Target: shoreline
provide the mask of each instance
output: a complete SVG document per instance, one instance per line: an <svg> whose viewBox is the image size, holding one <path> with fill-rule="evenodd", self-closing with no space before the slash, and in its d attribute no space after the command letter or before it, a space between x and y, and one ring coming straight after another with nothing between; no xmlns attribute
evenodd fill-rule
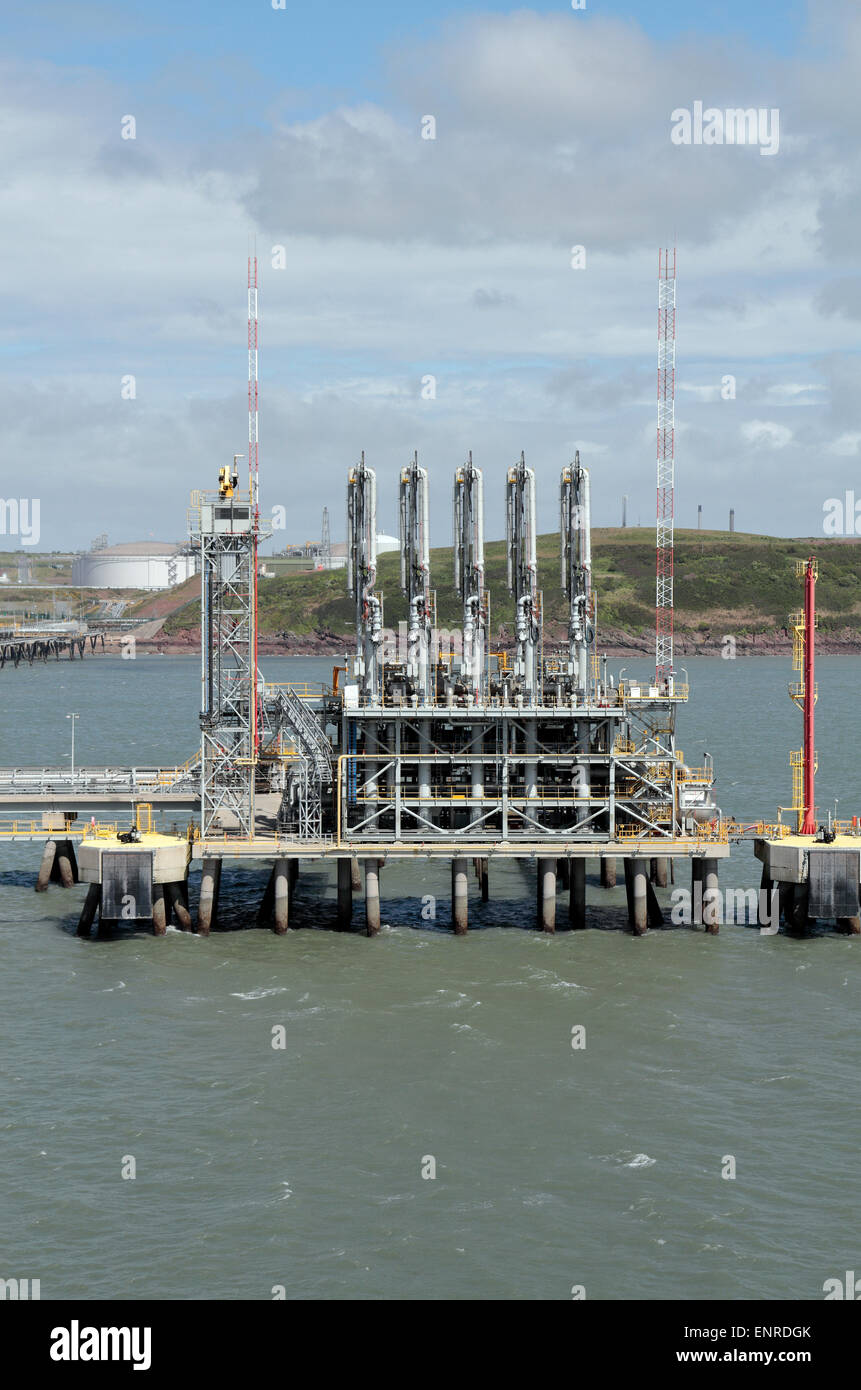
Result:
<svg viewBox="0 0 861 1390"><path fill-rule="evenodd" d="M776 656L791 658L793 649L792 637L782 632L749 637L726 634L697 641L688 636L676 634L674 656L679 660L700 656L734 659ZM260 638L258 655L311 658L343 658L351 653L352 639L328 634L310 637L291 635L281 638ZM199 657L201 649L195 634L182 632L159 638L156 634L136 641L136 647L142 654L173 656L185 655ZM646 657L654 655L654 637L640 638L613 633L607 642L599 646L599 653L612 659ZM829 636L817 634L816 650L819 656L861 656L861 634L848 633ZM514 644L507 640L490 642L491 651L512 651ZM121 639L106 644L104 655L117 654L122 646ZM545 651L564 646L563 640L545 642ZM98 652L87 655L102 655Z"/></svg>

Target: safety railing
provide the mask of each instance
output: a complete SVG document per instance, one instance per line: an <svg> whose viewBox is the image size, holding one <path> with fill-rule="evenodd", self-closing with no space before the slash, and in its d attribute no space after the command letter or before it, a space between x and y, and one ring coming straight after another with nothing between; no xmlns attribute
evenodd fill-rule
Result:
<svg viewBox="0 0 861 1390"><path fill-rule="evenodd" d="M617 822L615 834L618 841L667 838L666 829L671 822L656 817L649 823L633 822ZM693 836L683 834L672 837L676 839L702 841L714 843L727 843L729 836L729 823L722 820L703 824L696 824Z"/></svg>
<svg viewBox="0 0 861 1390"><path fill-rule="evenodd" d="M281 690L288 690L300 698L305 700L316 699L331 695L331 686L324 682L293 681L285 682L266 682L264 688L264 696L270 692L275 692Z"/></svg>
<svg viewBox="0 0 861 1390"><path fill-rule="evenodd" d="M657 700L686 701L689 697L689 683L674 683L671 693L665 687L646 682L628 681L620 683L618 688L620 697L626 701L653 701Z"/></svg>
<svg viewBox="0 0 861 1390"><path fill-rule="evenodd" d="M665 827L667 823L656 820L647 823L637 822L617 822L615 829L616 839L622 841L647 839L666 838Z"/></svg>
<svg viewBox="0 0 861 1390"><path fill-rule="evenodd" d="M118 823L97 823L95 828L91 822L83 822L77 825L73 822L61 830L56 828L47 828L43 823L41 818L15 818L11 819L0 819L0 840L26 836L38 837L48 839L57 837L66 838L81 835L91 836L95 834L102 836L117 835Z"/></svg>
<svg viewBox="0 0 861 1390"><path fill-rule="evenodd" d="M703 840L711 842L728 843L729 835L729 822L723 819L703 823L695 822L695 832L697 840Z"/></svg>

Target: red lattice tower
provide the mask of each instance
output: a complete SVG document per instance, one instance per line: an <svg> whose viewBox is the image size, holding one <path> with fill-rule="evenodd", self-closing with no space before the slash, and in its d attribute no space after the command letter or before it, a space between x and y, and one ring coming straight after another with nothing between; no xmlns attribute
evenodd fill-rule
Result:
<svg viewBox="0 0 861 1390"><path fill-rule="evenodd" d="M256 254L248 256L248 375L249 441L248 453L250 498L256 514L258 509L259 472L258 453L258 266Z"/></svg>
<svg viewBox="0 0 861 1390"><path fill-rule="evenodd" d="M657 408L657 517L656 540L656 680L658 684L671 681L673 672L673 557L674 535L674 407L676 308L676 251L659 250L658 303Z"/></svg>
<svg viewBox="0 0 861 1390"><path fill-rule="evenodd" d="M254 516L253 549L252 563L253 569L254 637L253 668L256 678L258 654L257 621L258 587L259 466L258 451L258 265L255 246L254 253L248 255L248 406L249 416L248 439L249 497ZM259 707L259 693L253 703L252 737L255 753L259 752L262 711Z"/></svg>

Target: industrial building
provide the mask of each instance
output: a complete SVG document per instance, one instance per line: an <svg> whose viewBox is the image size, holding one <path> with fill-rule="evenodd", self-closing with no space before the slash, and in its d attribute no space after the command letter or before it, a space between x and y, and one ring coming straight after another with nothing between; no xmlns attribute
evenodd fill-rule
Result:
<svg viewBox="0 0 861 1390"><path fill-rule="evenodd" d="M291 574L324 570L344 569L347 564L347 548L345 544L337 542L325 545L316 542L284 547L282 551L261 558L260 578L283 577ZM376 538L377 553L393 552L399 550L400 542L398 537L379 533Z"/></svg>
<svg viewBox="0 0 861 1390"><path fill-rule="evenodd" d="M150 540L101 547L76 557L73 567L72 584L78 587L157 590L167 589L183 582L196 572L194 558L185 544L160 542Z"/></svg>

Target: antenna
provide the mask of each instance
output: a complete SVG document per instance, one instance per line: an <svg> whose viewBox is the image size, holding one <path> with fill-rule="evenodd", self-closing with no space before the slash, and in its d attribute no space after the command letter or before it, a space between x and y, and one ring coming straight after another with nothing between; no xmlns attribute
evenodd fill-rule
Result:
<svg viewBox="0 0 861 1390"><path fill-rule="evenodd" d="M248 259L248 394L249 424L248 439L249 489L251 502L255 515L259 515L258 406L258 268L255 237Z"/></svg>
<svg viewBox="0 0 861 1390"><path fill-rule="evenodd" d="M331 570L331 542L329 512L328 507L324 506L322 517L321 548L321 559L324 570Z"/></svg>
<svg viewBox="0 0 861 1390"><path fill-rule="evenodd" d="M249 424L248 435L249 497L254 524L251 537L252 551L251 557L254 617L253 667L255 683L253 698L252 744L255 756L259 752L262 717L262 694L258 671L258 642L257 619L258 587L259 485L258 432L258 265L256 253L256 238L253 238L249 249L248 264L248 392Z"/></svg>
<svg viewBox="0 0 861 1390"><path fill-rule="evenodd" d="M674 391L676 323L676 252L674 248L671 263L668 250L659 250L657 389L657 514L656 537L656 683L671 682L673 673L673 557L674 535Z"/></svg>

